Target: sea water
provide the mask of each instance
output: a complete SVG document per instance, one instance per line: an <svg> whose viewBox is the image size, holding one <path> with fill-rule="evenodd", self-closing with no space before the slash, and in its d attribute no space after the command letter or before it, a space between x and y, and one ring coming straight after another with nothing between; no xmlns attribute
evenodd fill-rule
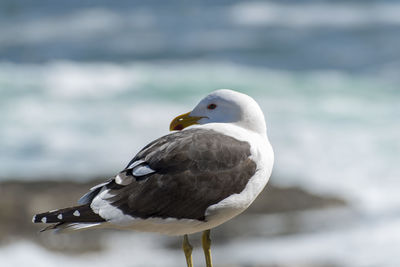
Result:
<svg viewBox="0 0 400 267"><path fill-rule="evenodd" d="M57 4L42 0L34 5L25 1L0 2L0 180L70 179L79 181L98 176L107 176L119 172L145 144L168 132L169 123L175 116L190 111L203 96L218 88L231 88L248 94L256 99L267 117L268 133L277 157L271 182L282 185L295 185L320 194L337 195L347 200L369 224L353 229L340 231L322 248L328 255L331 248L351 240L358 257L369 253L356 246L359 235L374 233L366 242L366 246L379 243L385 251L400 241L400 234L394 230L398 227L400 172L399 162L400 148L400 3L393 1L226 1L183 3L179 1L148 3L115 2L107 1L91 5L76 0ZM324 242L318 235L295 239L294 244L311 244ZM393 263L385 253L376 264ZM286 241L278 240L267 248L283 246ZM386 226L393 234L388 236L384 230ZM370 266L359 260L358 266ZM349 256L338 254L337 259Z"/></svg>

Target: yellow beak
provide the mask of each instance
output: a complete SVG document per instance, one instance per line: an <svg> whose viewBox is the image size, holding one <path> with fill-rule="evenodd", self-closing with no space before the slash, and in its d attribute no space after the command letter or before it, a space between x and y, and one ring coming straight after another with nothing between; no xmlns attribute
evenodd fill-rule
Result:
<svg viewBox="0 0 400 267"><path fill-rule="evenodd" d="M171 123L170 124L170 131L177 130L181 130L191 125L198 124L198 121L204 117L189 116L190 112L180 115L173 119Z"/></svg>

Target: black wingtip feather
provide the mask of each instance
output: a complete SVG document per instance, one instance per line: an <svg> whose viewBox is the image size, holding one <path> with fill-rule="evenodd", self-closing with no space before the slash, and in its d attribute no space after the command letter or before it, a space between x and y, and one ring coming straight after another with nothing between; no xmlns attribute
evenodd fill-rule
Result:
<svg viewBox="0 0 400 267"><path fill-rule="evenodd" d="M79 206L71 207L43 213L37 214L33 217L33 223L85 223L100 222L104 222L105 220L97 214L93 212L93 211L88 204Z"/></svg>

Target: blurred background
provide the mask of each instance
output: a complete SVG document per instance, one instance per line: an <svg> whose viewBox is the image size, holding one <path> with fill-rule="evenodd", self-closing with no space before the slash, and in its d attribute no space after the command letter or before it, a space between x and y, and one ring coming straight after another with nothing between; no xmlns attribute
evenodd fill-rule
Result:
<svg viewBox="0 0 400 267"><path fill-rule="evenodd" d="M140 148L150 141L168 132L169 121L177 115L191 110L203 96L218 88L230 88L249 94L258 101L266 115L269 136L276 154L276 164L268 187L246 213L212 231L215 266L400 266L400 166L400 2L388 0L319 1L315 0L239 1L165 1L101 1L0 0L0 257L2 266L111 266L185 266L179 238L131 232L107 231L88 231L72 235L37 234L40 227L30 222L34 213L71 205L90 187L122 169ZM193 236L195 266L202 266L204 262L197 236Z"/></svg>

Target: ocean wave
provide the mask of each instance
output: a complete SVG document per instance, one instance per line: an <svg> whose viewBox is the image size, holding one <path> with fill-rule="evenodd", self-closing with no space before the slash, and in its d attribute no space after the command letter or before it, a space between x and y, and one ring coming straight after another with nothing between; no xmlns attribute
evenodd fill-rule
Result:
<svg viewBox="0 0 400 267"><path fill-rule="evenodd" d="M186 32L185 28L180 25L179 20L184 20L188 23L195 34L206 37L212 35L218 40L219 32L226 35L234 25L257 26L277 26L299 28L334 27L348 28L359 27L368 27L373 25L400 26L400 3L385 1L381 3L354 2L350 3L338 2L339 3L325 2L280 3L269 1L241 1L222 6L214 5L197 5L191 8L183 7L188 12L201 12L209 17L215 26L214 30L209 30L207 26L212 25L206 21L199 21L194 17L173 13L174 9L167 9L155 6L127 6L123 8L111 8L107 5L92 7L83 6L79 8L67 9L61 15L54 6L54 12L40 13L40 17L29 9L33 7L27 7L25 16L12 16L2 20L0 27L0 45L31 45L51 42L68 42L72 40L76 42L91 41L95 43L101 41L114 45L120 49L138 49L160 51L159 41L166 42L164 34L169 34L169 27L176 27L179 32ZM194 38L198 41L209 45L213 38ZM180 42L191 42L191 38L196 37L190 35L186 38L180 38ZM140 36L144 37L140 42L136 39Z"/></svg>
<svg viewBox="0 0 400 267"><path fill-rule="evenodd" d="M368 27L372 25L391 25L396 26L400 25L400 4L396 3L374 3L370 4L366 3L335 3L331 2L321 3L280 4L272 2L264 2L259 1L255 2L247 2L234 5L231 9L231 17L233 22L241 25L254 26L278 26L300 28L312 27L316 28L323 27L344 27L348 28L357 27Z"/></svg>
<svg viewBox="0 0 400 267"><path fill-rule="evenodd" d="M46 42L75 40L91 40L97 36L106 36L110 37L119 35L128 28L132 30L139 30L146 29L152 26L154 18L150 11L139 9L127 10L124 12L118 12L114 10L100 7L93 8L84 8L76 10L71 10L63 14L53 14L51 13L45 14L41 17L37 17L33 16L22 19L18 19L5 20L0 27L1 34L0 37L0 44L8 44L12 39L14 44L34 44Z"/></svg>
<svg viewBox="0 0 400 267"><path fill-rule="evenodd" d="M224 59L249 64L290 69L323 69L336 68L349 69L357 71L380 67L398 60L400 13L400 5L392 1L368 2L364 1L340 2L291 1L283 3L268 1L220 3L201 2L191 5L183 5L178 8L160 3L155 5L150 3L138 5L126 2L117 4L107 1L95 6L90 6L76 2L65 6L46 3L46 8L37 10L39 5L27 5L0 18L0 55L2 59L17 62L45 62L62 59L82 61L112 61L125 62L135 60L184 59L212 58L217 60Z"/></svg>

